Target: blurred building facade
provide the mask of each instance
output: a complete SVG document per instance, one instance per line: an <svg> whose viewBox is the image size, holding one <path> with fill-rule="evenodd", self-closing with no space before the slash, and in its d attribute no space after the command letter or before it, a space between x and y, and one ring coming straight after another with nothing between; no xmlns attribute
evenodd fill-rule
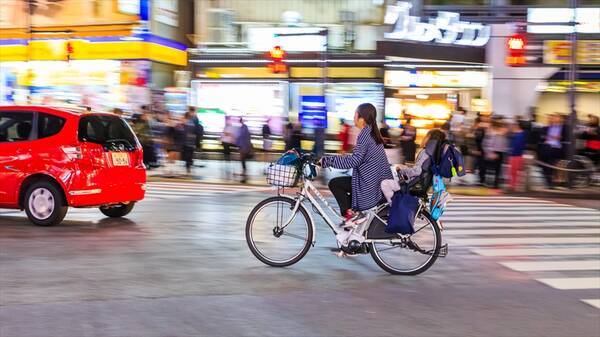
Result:
<svg viewBox="0 0 600 337"><path fill-rule="evenodd" d="M116 107L135 109L141 105L151 103L151 88L169 86L173 81L173 69L185 69L187 62L185 33L192 30L192 4L187 1L151 1L147 0L121 1L58 0L48 1L4 0L1 5L0 19L0 100L2 104L26 103L89 106L95 109L106 110Z"/></svg>

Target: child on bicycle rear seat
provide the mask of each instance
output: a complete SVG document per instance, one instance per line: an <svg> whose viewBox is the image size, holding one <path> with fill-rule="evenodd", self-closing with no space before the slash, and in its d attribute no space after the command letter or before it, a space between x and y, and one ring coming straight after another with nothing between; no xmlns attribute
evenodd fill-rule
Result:
<svg viewBox="0 0 600 337"><path fill-rule="evenodd" d="M356 145L351 155L327 156L321 158L320 164L324 167L331 167L339 169L353 169L352 177L346 176L333 178L329 183L329 187L339 205L341 214L346 219L339 227L351 228L366 221L366 216L361 212L377 206L382 198L381 181L393 178L384 148L384 142L379 130L376 119L377 115L376 108L371 104L365 103L358 106L354 118L355 126L360 129Z"/></svg>
<svg viewBox="0 0 600 337"><path fill-rule="evenodd" d="M401 184L408 183L414 179L418 178L425 172L431 169L432 162L437 148L442 142L446 140L446 134L442 131L438 129L431 129L421 143L421 149L417 156L415 163L412 167L410 167L403 165L395 165L393 168L397 174L396 178L383 180L381 184L381 190L389 204L391 200L395 192L401 189Z"/></svg>

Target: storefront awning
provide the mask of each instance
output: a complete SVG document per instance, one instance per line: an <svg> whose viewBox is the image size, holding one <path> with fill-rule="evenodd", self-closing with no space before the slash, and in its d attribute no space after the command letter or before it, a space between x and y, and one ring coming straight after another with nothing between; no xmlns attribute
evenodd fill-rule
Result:
<svg viewBox="0 0 600 337"><path fill-rule="evenodd" d="M19 39L10 39L0 40L0 61L22 61L35 60L56 61L77 60L93 60L97 59L110 60L120 60L143 59L164 63L183 66L187 65L187 58L186 45L150 34L137 34L139 35L59 39L35 39L31 40Z"/></svg>

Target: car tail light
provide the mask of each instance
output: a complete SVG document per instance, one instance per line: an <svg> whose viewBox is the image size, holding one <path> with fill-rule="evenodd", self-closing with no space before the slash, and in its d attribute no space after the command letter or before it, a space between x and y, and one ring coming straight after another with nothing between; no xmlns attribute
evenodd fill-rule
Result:
<svg viewBox="0 0 600 337"><path fill-rule="evenodd" d="M77 146L63 146L62 149L69 159L74 160L78 159L82 159L83 157L81 148Z"/></svg>
<svg viewBox="0 0 600 337"><path fill-rule="evenodd" d="M143 156L143 150L139 149L134 152L134 159L135 167L144 167Z"/></svg>

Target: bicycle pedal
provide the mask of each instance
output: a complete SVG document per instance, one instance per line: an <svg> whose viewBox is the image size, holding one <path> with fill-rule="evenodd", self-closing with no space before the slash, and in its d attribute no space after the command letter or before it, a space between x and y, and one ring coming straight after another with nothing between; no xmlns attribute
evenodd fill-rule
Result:
<svg viewBox="0 0 600 337"><path fill-rule="evenodd" d="M448 244L444 244L440 249L439 254L438 256L443 258L447 256L448 254Z"/></svg>

